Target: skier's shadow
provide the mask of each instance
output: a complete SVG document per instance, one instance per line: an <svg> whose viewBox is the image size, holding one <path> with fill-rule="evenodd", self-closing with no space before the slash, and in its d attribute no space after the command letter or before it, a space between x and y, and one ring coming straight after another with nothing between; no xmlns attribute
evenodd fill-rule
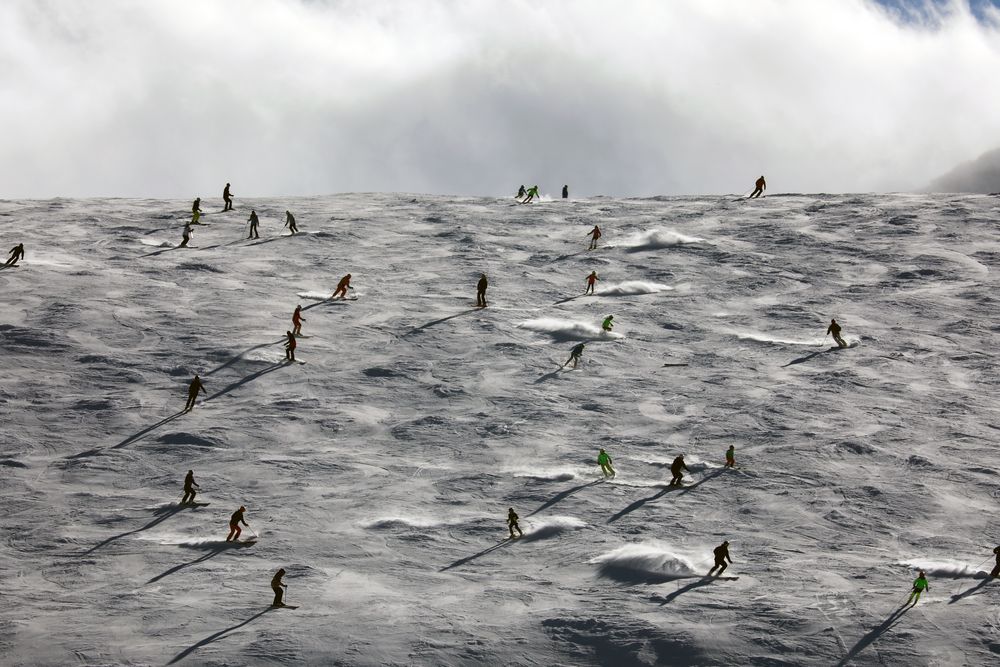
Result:
<svg viewBox="0 0 1000 667"><path fill-rule="evenodd" d="M511 540L507 540L491 546L475 554L456 560L451 564L438 570L443 572L465 564L480 557L488 554L504 547L510 544Z"/></svg>
<svg viewBox="0 0 1000 667"><path fill-rule="evenodd" d="M154 430L172 421L186 413L182 410L169 416L154 424L126 438L109 449L116 449L124 447L140 439ZM96 455L106 448L101 447L96 448L65 457L65 459L70 460L85 458Z"/></svg>
<svg viewBox="0 0 1000 667"><path fill-rule="evenodd" d="M688 493L708 481L724 473L725 469L721 468L713 471L705 475L698 481L688 486L676 487L667 486L657 493L649 497L640 499L634 502L608 519L608 523L612 523L624 516L635 511L647 503L660 498L669 492L675 490L681 495Z"/></svg>
<svg viewBox="0 0 1000 667"><path fill-rule="evenodd" d="M906 603L896 610L878 626L861 638L842 660L838 663L836 667L844 667L862 651L874 642L897 623L901 620L910 607Z"/></svg>
<svg viewBox="0 0 1000 667"><path fill-rule="evenodd" d="M243 621L235 625L215 633L201 640L179 653L171 660L167 664L173 664L183 659L196 650L217 641L232 632L252 622L275 608L273 607L268 607L263 610Z"/></svg>
<svg viewBox="0 0 1000 667"><path fill-rule="evenodd" d="M259 344L248 348L239 353L221 365L203 374L207 377L210 376L226 368L240 360L248 353L254 350L274 345L283 342L284 338L272 342Z"/></svg>
<svg viewBox="0 0 1000 667"><path fill-rule="evenodd" d="M668 604L681 595L694 589L709 585L713 582L713 577L706 576L676 590L665 597L661 602L661 606Z"/></svg>
<svg viewBox="0 0 1000 667"><path fill-rule="evenodd" d="M272 242L280 239L287 238L285 235L278 236L267 238L263 240L259 240L254 243L246 244L249 246L255 246L264 244Z"/></svg>
<svg viewBox="0 0 1000 667"><path fill-rule="evenodd" d="M553 305L559 305L580 298L585 295L578 294L573 296L569 297L556 301Z"/></svg>
<svg viewBox="0 0 1000 667"><path fill-rule="evenodd" d="M259 378L262 376L290 365L292 362L288 360L274 363L240 379L230 384L204 399L204 402L208 402L233 391L239 387Z"/></svg>
<svg viewBox="0 0 1000 667"><path fill-rule="evenodd" d="M541 376L534 381L534 384L539 384L541 383L559 376L564 369L565 368L565 364L560 366L555 370L545 374Z"/></svg>
<svg viewBox="0 0 1000 667"><path fill-rule="evenodd" d="M599 484L605 481L604 479L598 479L593 481L570 488L557 494L526 516L531 517L545 510L569 496L585 488Z"/></svg>
<svg viewBox="0 0 1000 667"><path fill-rule="evenodd" d="M948 604L953 604L963 599L979 592L991 582L991 578L987 577L980 582L963 593L952 595Z"/></svg>
<svg viewBox="0 0 1000 667"><path fill-rule="evenodd" d="M429 328L464 315L467 315L481 310L483 309L477 307L464 311L436 320L427 323L415 328L403 335L408 336L414 334L419 333Z"/></svg>
<svg viewBox="0 0 1000 667"><path fill-rule="evenodd" d="M208 543L194 546L192 545L183 545L189 548L193 548L208 549L205 554L191 561L177 565L148 580L145 584L152 584L166 577L190 566L205 562L224 552L244 547L254 543L252 542L228 541L230 542Z"/></svg>
<svg viewBox="0 0 1000 667"><path fill-rule="evenodd" d="M4 265L0 266L0 271L7 270L5 269L13 268L17 266L16 264L2 264Z"/></svg>
<svg viewBox="0 0 1000 667"><path fill-rule="evenodd" d="M88 555L114 541L152 528L180 512L185 506L177 504L164 507L159 509L154 512L157 516L151 521L139 528L110 537L81 554L83 556Z"/></svg>
<svg viewBox="0 0 1000 667"><path fill-rule="evenodd" d="M840 349L835 346L813 352L803 357L791 360L790 362L782 367L786 367L806 362L822 354Z"/></svg>
<svg viewBox="0 0 1000 667"><path fill-rule="evenodd" d="M159 250L149 253L140 256L140 258L144 258L148 257L157 256L167 252L172 251L179 249L179 246L173 246L175 247L170 247Z"/></svg>

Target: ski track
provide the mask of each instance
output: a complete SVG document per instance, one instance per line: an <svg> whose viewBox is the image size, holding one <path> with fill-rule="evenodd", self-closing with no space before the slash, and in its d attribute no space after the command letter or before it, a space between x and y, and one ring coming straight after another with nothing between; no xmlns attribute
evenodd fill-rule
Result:
<svg viewBox="0 0 1000 667"><path fill-rule="evenodd" d="M1000 423L994 392L1000 213L991 197L935 195L774 195L751 201L725 197L596 198L520 205L493 198L368 194L237 201L237 211L222 213L211 203L188 248L176 248L191 202L116 199L0 201L3 250L23 241L27 259L1 273L0 345L4 353L0 574L7 603L0 612L0 646L5 664L345 664L884 665L993 664L1000 653L999 585L982 576L997 540L995 443ZM298 302L306 319L296 355L305 365L283 364L282 339ZM894 618L919 567L929 572L931 588L916 608ZM731 579L704 580L714 546L731 541ZM292 610L268 610L270 576L284 566ZM226 544L227 518L241 503L248 507L247 543ZM180 509L181 481L194 468L205 506ZM191 413L179 414L192 374L200 372L208 393ZM682 451L691 470L682 489L668 489L669 463ZM329 300L338 278L351 272L358 300ZM604 481L594 459L601 446L613 457L619 476ZM822 337L833 316L852 348L840 351ZM557 370L577 341L590 341L577 370ZM507 541L506 508L517 509L526 537ZM489 309L474 308L479 273L490 276ZM251 205L261 217L260 241L243 239ZM285 209L293 210L303 234L288 236L281 228ZM600 274L597 298L580 294L592 269ZM603 246L588 253L586 234L598 223ZM738 470L720 468L728 445L735 444ZM614 333L599 330L606 315L615 315Z"/></svg>

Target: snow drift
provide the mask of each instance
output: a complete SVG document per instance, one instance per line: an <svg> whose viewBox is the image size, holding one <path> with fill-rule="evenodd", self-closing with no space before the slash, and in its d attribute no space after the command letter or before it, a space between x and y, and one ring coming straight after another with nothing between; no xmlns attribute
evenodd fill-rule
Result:
<svg viewBox="0 0 1000 667"><path fill-rule="evenodd" d="M698 576L689 559L674 552L664 545L655 542L626 545L592 559L591 563L596 565L599 576L630 584L657 584L679 578Z"/></svg>
<svg viewBox="0 0 1000 667"><path fill-rule="evenodd" d="M610 341L624 338L619 333L604 331L599 324L550 317L530 320L521 323L518 327L546 334L558 342L575 341Z"/></svg>

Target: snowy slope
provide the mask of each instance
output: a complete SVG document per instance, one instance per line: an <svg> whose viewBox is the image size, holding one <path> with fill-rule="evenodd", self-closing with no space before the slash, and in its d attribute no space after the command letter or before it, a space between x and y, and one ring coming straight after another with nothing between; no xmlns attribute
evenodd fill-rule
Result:
<svg viewBox="0 0 1000 667"><path fill-rule="evenodd" d="M750 201L721 197L546 201L520 207L507 200L404 195L347 195L312 199L237 200L237 211L221 214L212 200L189 249L177 249L189 201L113 200L0 201L1 248L24 242L27 260L0 273L2 515L0 641L4 664L681 665L993 665L1000 650L999 585L974 575L999 538L996 501L998 237L996 199L981 196L789 195ZM238 546L224 543L229 515L242 503L259 542ZM283 364L282 337L299 302L306 318L295 365ZM731 540L734 579L702 580L716 544ZM918 567L926 567L932 588L913 610L894 618ZM183 475L193 468L208 506L178 509ZM284 566L292 610L269 610L271 575ZM666 490L670 461L682 451L692 472L687 489ZM178 414L195 371L209 391L192 413ZM822 338L830 317L837 317L852 348L834 352ZM326 301L338 279L350 271L357 301ZM615 459L618 478L602 482L594 459L601 446ZM504 542L507 507L520 512L525 539ZM491 278L488 309L472 308L480 271ZM262 216L260 241L243 241L250 206ZM577 341L588 341L579 369L558 369ZM302 234L279 237L284 209L294 211ZM588 253L586 235L595 223L605 231L600 249ZM735 444L739 471L720 467L728 445ZM591 270L600 275L597 296L581 296ZM609 335L598 327L608 313L617 325Z"/></svg>

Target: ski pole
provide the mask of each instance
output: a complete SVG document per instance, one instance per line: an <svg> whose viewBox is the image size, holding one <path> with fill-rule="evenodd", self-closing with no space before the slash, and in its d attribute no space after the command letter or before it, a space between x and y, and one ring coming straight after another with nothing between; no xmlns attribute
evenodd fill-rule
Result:
<svg viewBox="0 0 1000 667"><path fill-rule="evenodd" d="M824 337L819 346L821 346L822 347L825 343L826 338L829 336L829 332L828 330L824 336Z"/></svg>

